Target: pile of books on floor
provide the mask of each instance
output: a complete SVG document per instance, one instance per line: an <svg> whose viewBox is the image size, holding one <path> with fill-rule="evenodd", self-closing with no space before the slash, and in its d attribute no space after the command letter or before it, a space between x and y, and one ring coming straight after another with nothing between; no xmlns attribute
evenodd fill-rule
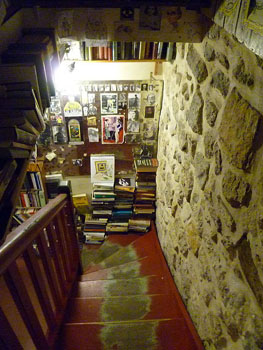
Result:
<svg viewBox="0 0 263 350"><path fill-rule="evenodd" d="M114 192L114 184L103 185L95 183L93 184L92 197L92 206L93 210L92 213L94 218L106 218L108 219L112 217L112 213L116 196Z"/></svg>
<svg viewBox="0 0 263 350"><path fill-rule="evenodd" d="M108 220L107 218L93 218L92 215L88 214L85 217L84 227L83 232L84 238L85 236L85 243L88 244L100 244L104 242L106 233L106 227Z"/></svg>
<svg viewBox="0 0 263 350"><path fill-rule="evenodd" d="M158 163L157 159L154 158L150 159L135 159L134 162L136 173L136 185L134 201L133 209L134 219L141 219L145 220L150 219L150 220L155 218L155 211L156 189L156 172L158 167Z"/></svg>
<svg viewBox="0 0 263 350"><path fill-rule="evenodd" d="M150 229L151 224L151 220L149 219L129 219L128 226L129 224L129 231L140 233L144 233L149 231Z"/></svg>

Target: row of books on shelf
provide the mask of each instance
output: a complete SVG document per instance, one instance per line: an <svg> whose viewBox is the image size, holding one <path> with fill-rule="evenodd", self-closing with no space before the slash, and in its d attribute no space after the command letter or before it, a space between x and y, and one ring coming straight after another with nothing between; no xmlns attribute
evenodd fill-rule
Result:
<svg viewBox="0 0 263 350"><path fill-rule="evenodd" d="M113 61L122 60L162 60L171 61L175 59L176 55L176 43L172 42L148 42L144 41L126 42L115 41L109 42L107 46L86 46L86 42L82 40L81 47L81 56L84 61L103 60Z"/></svg>
<svg viewBox="0 0 263 350"><path fill-rule="evenodd" d="M33 207L40 208L44 206L45 206L46 203L44 191L38 190L39 191L21 192L20 193L19 198L19 202L18 206L23 207Z"/></svg>
<svg viewBox="0 0 263 350"><path fill-rule="evenodd" d="M28 171L26 174L22 188L23 189L24 189L27 191L34 190L38 190L43 191L44 189L41 174L40 172L32 172Z"/></svg>

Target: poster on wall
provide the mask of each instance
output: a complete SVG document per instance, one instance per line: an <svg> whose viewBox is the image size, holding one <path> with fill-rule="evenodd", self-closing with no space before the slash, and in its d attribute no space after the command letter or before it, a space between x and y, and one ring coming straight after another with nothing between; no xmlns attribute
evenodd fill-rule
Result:
<svg viewBox="0 0 263 350"><path fill-rule="evenodd" d="M101 120L102 144L122 144L124 141L124 129L125 117L122 115L112 115L110 116L103 116L102 115Z"/></svg>
<svg viewBox="0 0 263 350"><path fill-rule="evenodd" d="M101 154L103 155L96 154L92 154L90 157L91 180L91 183L97 183L112 184L114 183L115 175L115 156L113 155Z"/></svg>
<svg viewBox="0 0 263 350"><path fill-rule="evenodd" d="M117 114L118 105L117 102L117 93L101 93L100 97L101 99L101 114Z"/></svg>
<svg viewBox="0 0 263 350"><path fill-rule="evenodd" d="M78 142L82 141L81 134L81 130L80 121L77 119L73 118L69 120L68 121L68 126L69 142Z"/></svg>
<svg viewBox="0 0 263 350"><path fill-rule="evenodd" d="M88 128L88 136L89 142L99 142L99 132L98 128L90 128L92 127Z"/></svg>
<svg viewBox="0 0 263 350"><path fill-rule="evenodd" d="M127 131L127 132L132 133L139 133L140 129L139 112L139 110L133 109L129 109L128 114Z"/></svg>
<svg viewBox="0 0 263 350"><path fill-rule="evenodd" d="M64 115L65 117L69 117L82 116L82 107L80 103L77 100L76 101L74 96L69 96L64 108Z"/></svg>

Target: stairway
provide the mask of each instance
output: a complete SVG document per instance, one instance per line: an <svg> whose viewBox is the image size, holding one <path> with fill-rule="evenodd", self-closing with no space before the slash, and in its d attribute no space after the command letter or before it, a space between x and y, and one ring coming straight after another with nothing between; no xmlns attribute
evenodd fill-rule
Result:
<svg viewBox="0 0 263 350"><path fill-rule="evenodd" d="M182 302L166 264L159 244L154 225L152 225L151 231L143 235L112 235L98 250L86 250L86 266L84 272L80 277L74 288L67 310L64 324L60 333L57 349L64 350L199 350L204 348Z"/></svg>

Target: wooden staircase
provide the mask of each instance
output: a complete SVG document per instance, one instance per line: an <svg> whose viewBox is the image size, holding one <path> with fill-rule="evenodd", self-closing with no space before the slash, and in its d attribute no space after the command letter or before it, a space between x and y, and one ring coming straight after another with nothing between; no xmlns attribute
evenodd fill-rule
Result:
<svg viewBox="0 0 263 350"><path fill-rule="evenodd" d="M86 250L84 257L88 266L84 267L84 272L74 286L72 295L69 301L63 325L57 343L57 349L70 350L166 350L202 350L203 346L179 295L160 248L154 225L152 225L151 231L143 236L135 235L111 235L107 241L97 250Z"/></svg>

